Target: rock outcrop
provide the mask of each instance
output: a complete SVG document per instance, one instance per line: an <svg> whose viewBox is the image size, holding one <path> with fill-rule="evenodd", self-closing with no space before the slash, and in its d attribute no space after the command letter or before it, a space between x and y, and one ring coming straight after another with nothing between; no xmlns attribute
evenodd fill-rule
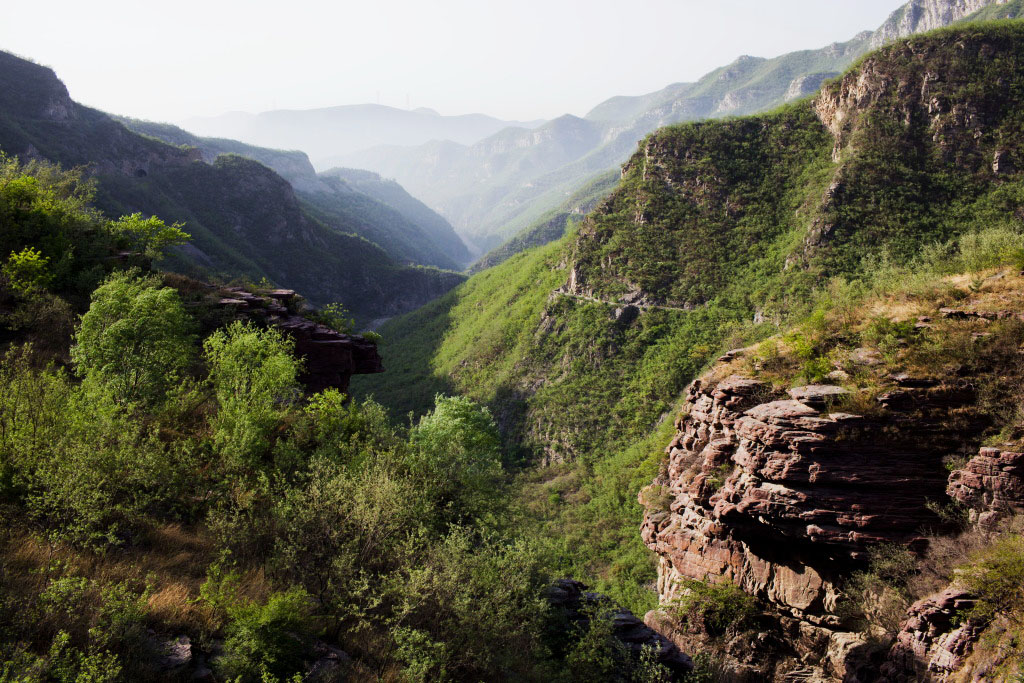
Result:
<svg viewBox="0 0 1024 683"><path fill-rule="evenodd" d="M896 39L946 26L962 19L987 6L995 4L1005 4L1008 0L912 0L895 11L883 25L871 35L870 47L874 49Z"/></svg>
<svg viewBox="0 0 1024 683"><path fill-rule="evenodd" d="M847 631L841 615L841 579L867 559L871 547L886 541L923 549L920 528L940 525L928 502L941 499L947 482L940 457L959 448L957 434L943 423L942 415L972 399L972 388L901 376L892 378L893 388L880 394L869 418L835 408L849 393L837 386L814 385L790 389L787 397L755 379L734 374L721 381L700 378L691 385L664 471L639 497L647 510L641 531L644 542L659 555L658 591L661 604L670 604L684 589L684 578L733 583L765 602L789 628L798 656L817 658L822 671L842 678L851 653L864 645L857 635Z"/></svg>
<svg viewBox="0 0 1024 683"><path fill-rule="evenodd" d="M278 328L294 339L296 353L304 362L300 379L309 391L316 392L331 388L347 393L351 376L355 374L370 374L384 371L376 344L359 335L343 334L292 311L297 300L296 293L291 290L274 290L262 297L237 287L223 289L218 305L243 318Z"/></svg>
<svg viewBox="0 0 1024 683"><path fill-rule="evenodd" d="M962 468L954 470L950 476L947 492L950 498L969 508L972 521L983 529L991 529L999 520L1007 515L1024 511L1024 453L989 447L985 447Z"/></svg>
<svg viewBox="0 0 1024 683"><path fill-rule="evenodd" d="M967 591L951 588L939 594L923 599L913 604L908 611L908 619L903 626L890 653L889 660L881 668L886 681L893 683L907 683L924 680L943 680L962 666L983 629L983 625L970 619L962 619L962 614L976 603Z"/></svg>

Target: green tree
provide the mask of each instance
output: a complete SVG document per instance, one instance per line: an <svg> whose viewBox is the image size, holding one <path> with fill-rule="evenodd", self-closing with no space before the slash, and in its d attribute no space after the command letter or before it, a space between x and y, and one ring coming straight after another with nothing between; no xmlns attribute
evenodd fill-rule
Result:
<svg viewBox="0 0 1024 683"><path fill-rule="evenodd" d="M297 379L301 364L292 354L295 343L278 330L257 328L251 323L236 322L217 331L204 341L204 349L219 408L215 423L215 444L232 466L251 466L259 462L270 446L270 434L298 393Z"/></svg>
<svg viewBox="0 0 1024 683"><path fill-rule="evenodd" d="M142 214L136 213L109 223L108 230L125 246L155 260L160 258L168 247L185 244L191 237L180 229L184 224L178 223L168 226L160 219L154 216L143 218Z"/></svg>
<svg viewBox="0 0 1024 683"><path fill-rule="evenodd" d="M176 291L167 287L160 287L156 277L141 277L133 272L113 274L93 293L90 308L82 317L71 352L77 374L105 388L120 405L137 402L152 403L159 401L192 360L194 343L191 318L186 312Z"/></svg>
<svg viewBox="0 0 1024 683"><path fill-rule="evenodd" d="M0 271L14 289L21 291L28 291L38 287L45 287L53 277L48 268L49 258L31 247L26 247L19 252L12 252Z"/></svg>
<svg viewBox="0 0 1024 683"><path fill-rule="evenodd" d="M446 397L440 394L435 397L435 409L423 417L412 431L411 438L414 448L410 455L410 466L414 474L424 480L427 489L437 496L440 504L450 506L456 515L471 515L485 507L502 473L500 442L498 430L488 410L466 397Z"/></svg>

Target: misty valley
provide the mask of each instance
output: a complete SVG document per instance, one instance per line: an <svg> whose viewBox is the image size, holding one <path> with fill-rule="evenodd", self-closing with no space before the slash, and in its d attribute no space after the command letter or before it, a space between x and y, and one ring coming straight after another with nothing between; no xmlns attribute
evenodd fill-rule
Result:
<svg viewBox="0 0 1024 683"><path fill-rule="evenodd" d="M1024 680L1024 0L909 0L879 26L826 46L767 58L743 56L698 78L640 95L613 94L583 114L530 120L365 103L152 121L83 104L65 73L5 50L0 57L0 683L444 681L888 683Z"/></svg>

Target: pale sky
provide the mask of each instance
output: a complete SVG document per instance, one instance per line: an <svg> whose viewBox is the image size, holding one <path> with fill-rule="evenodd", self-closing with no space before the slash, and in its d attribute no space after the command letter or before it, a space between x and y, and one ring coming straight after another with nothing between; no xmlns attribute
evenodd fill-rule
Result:
<svg viewBox="0 0 1024 683"><path fill-rule="evenodd" d="M691 80L744 54L767 57L848 39L861 30L876 28L903 0L361 0L257 0L226 2L219 0L25 0L0 0L0 48L54 68L77 101L112 113L168 122L236 110L256 112L277 108L301 109L379 101L397 107L431 107L446 115L479 112L507 119L551 118L566 113L581 115L609 96L642 94L675 82Z"/></svg>

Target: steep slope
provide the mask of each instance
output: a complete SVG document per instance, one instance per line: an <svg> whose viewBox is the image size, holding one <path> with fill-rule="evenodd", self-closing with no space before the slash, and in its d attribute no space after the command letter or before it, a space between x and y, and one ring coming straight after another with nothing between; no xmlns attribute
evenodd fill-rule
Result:
<svg viewBox="0 0 1024 683"><path fill-rule="evenodd" d="M641 537L659 558L658 587L661 609L649 614L646 621L692 651L717 648L733 671L760 680L780 680L799 658L804 675L829 680L876 680L883 670L890 680L967 680L1008 680L1020 659L1019 628L1011 622L1019 604L1008 599L1001 619L982 618L980 604L993 600L992 589L972 580L994 557L989 547L1006 542L993 536L1017 533L1008 518L1024 510L1024 470L1020 469L1020 415L1006 409L1020 401L1018 348L1024 336L1024 282L1019 273L1024 235L996 230L1012 268L986 268L1001 261L1000 249L965 239L956 251L920 261L916 274L882 287L876 296L844 298L835 308L758 345L729 353L690 386L659 476L640 495L646 511ZM679 608L695 580L737 586L760 600L774 620L758 625L765 637L748 641L747 653L725 645Z"/></svg>
<svg viewBox="0 0 1024 683"><path fill-rule="evenodd" d="M394 181L385 181L371 172L354 171L348 175L337 169L319 178L304 152L267 149L232 140L200 137L172 125L122 118L117 119L131 130L174 144L199 148L206 163L211 163L222 154L234 154L259 161L286 179L306 203L315 206L317 216L329 225L361 236L376 244L399 261L459 270L469 259L468 251L446 220L412 197Z"/></svg>
<svg viewBox="0 0 1024 683"><path fill-rule="evenodd" d="M26 159L43 158L69 166L87 166L99 184L99 208L113 215L137 212L159 215L168 221L182 221L193 242L168 260L167 267L258 279L262 277L303 292L312 302L346 301L362 319L391 315L412 308L447 290L461 279L456 274L428 269L403 267L366 239L329 227L305 213L289 183L262 164L233 155L220 156L213 164L204 163L200 150L177 147L131 131L107 115L72 102L64 86L51 70L0 52L0 150Z"/></svg>
<svg viewBox="0 0 1024 683"><path fill-rule="evenodd" d="M933 29L966 18L977 9L1003 4L998 0L913 0L895 12L876 32L863 32L847 42L787 54L771 59L745 56L706 75L693 84L672 84L663 90L638 97L610 99L594 108L584 119L594 125L583 137L575 127L564 132L567 140L518 138L520 156L529 144L532 163L515 167L515 174L492 173L492 165L504 166L505 147L490 151L492 144L513 133L507 130L470 148L448 148L443 156L430 148L367 150L347 159L346 163L377 171L395 179L429 204L441 211L464 237L486 251L519 232L545 212L557 206L587 178L625 161L634 149L636 141L657 128L682 121L747 114L764 111L815 92L825 80L846 69L858 56L895 38ZM571 160L563 157L568 148L578 151Z"/></svg>
<svg viewBox="0 0 1024 683"><path fill-rule="evenodd" d="M308 152L316 165L321 169L337 165L335 158L354 151L382 144L417 145L433 140L449 140L462 144L472 144L509 126L535 127L543 121L518 122L501 120L481 114L445 116L426 108L407 110L380 105L364 104L305 110L276 110L255 114L236 112L214 117L190 119L181 123L182 127L201 136L231 138L259 146L283 149L301 149Z"/></svg>
<svg viewBox="0 0 1024 683"><path fill-rule="evenodd" d="M544 214L534 223L500 246L484 255L470 268L470 272L474 273L502 263L515 254L520 253L530 248L558 240L570 229L572 223L580 220L613 190L619 179L619 172L609 171L599 175L584 185L557 208Z"/></svg>
<svg viewBox="0 0 1024 683"><path fill-rule="evenodd" d="M457 263L464 265L470 260L469 252L448 221L414 197L395 181L381 178L379 174L359 169L333 168L319 174L324 178L337 178L353 189L373 198L398 212L406 219L414 223L442 250L444 254Z"/></svg>
<svg viewBox="0 0 1024 683"><path fill-rule="evenodd" d="M670 435L671 422L661 422L660 435L645 441L703 365L725 348L761 338L829 301L845 279L859 286L877 276L880 264L906 263L925 247L976 230L1009 225L1024 205L1020 155L1020 93L1024 91L1024 26L1008 23L972 26L903 41L867 58L842 79L828 83L820 96L757 117L678 125L649 136L626 166L619 186L575 231L558 242L520 254L473 277L441 299L385 327L387 375L360 379L353 388L372 394L399 413L423 410L435 391L458 391L489 402L508 440L533 461L576 463L554 509L538 504L556 527L585 531L580 516L597 515L608 547L639 542L626 531L638 522L638 507L621 499L638 472L656 462ZM611 556L581 560L584 572L596 572L613 586L650 579L650 566L627 550ZM578 557L592 541L567 541L566 554ZM644 598L639 588L631 597L635 609Z"/></svg>

